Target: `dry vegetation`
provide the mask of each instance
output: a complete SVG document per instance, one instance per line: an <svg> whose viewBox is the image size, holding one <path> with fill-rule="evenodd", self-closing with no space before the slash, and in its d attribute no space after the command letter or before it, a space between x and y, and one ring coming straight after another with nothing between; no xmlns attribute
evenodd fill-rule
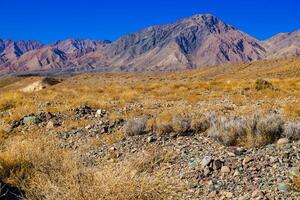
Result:
<svg viewBox="0 0 300 200"><path fill-rule="evenodd" d="M126 137L144 134L152 131L161 136L167 135L180 136L191 134L207 134L226 145L239 145L250 147L272 143L281 136L285 136L292 140L299 140L300 128L299 122L300 116L300 59L292 58L232 66L228 65L197 70L168 73L120 73L88 74L71 77L63 77L63 82L35 93L23 93L18 90L40 78L7 78L0 81L0 170L1 182L20 188L28 199L145 199L167 199L180 193L183 187L174 177L162 177L160 173L164 170L165 165L176 156L175 152L154 147L131 157L127 157L123 162L109 162L103 159L95 166L84 166L76 153L59 147L59 140L39 128L33 129L29 132L20 132L9 135L5 132L6 125L31 113L50 112L65 112L84 104L111 111L108 118L113 119L120 118L129 119L121 132L117 132L91 141L90 145L110 145ZM67 118L59 129L65 129L80 125ZM299 176L295 181L295 185L299 188ZM85 126L88 122L82 120L80 126Z"/></svg>

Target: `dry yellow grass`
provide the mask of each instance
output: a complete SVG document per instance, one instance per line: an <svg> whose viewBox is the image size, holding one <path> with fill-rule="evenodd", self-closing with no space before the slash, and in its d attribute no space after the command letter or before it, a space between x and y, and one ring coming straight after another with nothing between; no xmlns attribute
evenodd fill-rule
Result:
<svg viewBox="0 0 300 200"><path fill-rule="evenodd" d="M87 167L81 164L80 160L72 152L65 150L59 148L54 138L48 137L42 137L38 135L33 134L24 136L16 136L9 139L5 142L4 147L0 154L0 177L3 182L19 187L26 195L27 199L75 199L96 199L113 200L118 199L122 200L137 199L154 199L168 199L180 192L180 185L172 179L155 174L144 173L141 175L139 170L144 169L150 169L157 166L171 158L171 154L167 152L158 152L158 150L146 154L146 156L140 155L139 159L131 158L122 162L116 163L101 162L97 168Z"/></svg>
<svg viewBox="0 0 300 200"><path fill-rule="evenodd" d="M41 78L10 78L0 79L0 170L1 180L16 186L24 191L28 199L105 199L109 200L118 199L122 200L147 199L168 199L173 195L179 193L182 187L176 180L169 177L162 177L160 173L176 155L174 151L161 149L154 146L133 158L129 157L119 162L108 162L102 159L96 167L88 167L83 165L78 155L71 150L65 150L58 147L56 138L45 134L45 129L33 128L30 133L12 133L8 136L3 129L5 124L17 120L31 113L48 112L64 112L84 104L97 108L101 108L109 111L108 119L127 118L146 115L151 117L147 125L147 130L156 130L160 134L165 134L173 131L174 116L179 115L184 118L188 114L196 118L210 111L214 111L227 115L251 115L259 112L263 114L275 110L282 111L287 119L300 120L299 110L300 90L300 58L290 58L290 59L270 60L238 65L227 65L201 69L168 73L119 73L85 74L72 77L64 77L63 82L40 91L31 93L23 93L18 90ZM112 145L122 140L125 136L121 130L89 141L89 148L105 145ZM58 130L86 126L89 122L85 120L78 122L67 118ZM255 90L255 83L257 79L265 79L272 83L274 89ZM265 142L266 138L253 138L249 133L243 142L245 146L252 146L257 140ZM199 128L199 124L192 121L193 129ZM178 130L184 127L177 123ZM119 109L123 111L114 111Z"/></svg>

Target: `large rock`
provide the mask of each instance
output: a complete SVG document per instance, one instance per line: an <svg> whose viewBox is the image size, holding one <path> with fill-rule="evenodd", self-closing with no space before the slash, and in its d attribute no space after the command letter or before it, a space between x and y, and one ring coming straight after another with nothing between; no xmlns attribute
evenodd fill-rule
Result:
<svg viewBox="0 0 300 200"><path fill-rule="evenodd" d="M58 80L54 78L42 78L44 79L35 82L27 86L20 90L23 92L29 93L34 92L36 92L46 88L47 87L58 84L59 82L60 84L60 80Z"/></svg>

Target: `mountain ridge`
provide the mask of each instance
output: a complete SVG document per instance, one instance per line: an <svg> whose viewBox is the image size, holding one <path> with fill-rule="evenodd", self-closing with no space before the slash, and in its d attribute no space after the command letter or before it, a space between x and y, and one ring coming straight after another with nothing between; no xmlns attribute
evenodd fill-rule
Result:
<svg viewBox="0 0 300 200"><path fill-rule="evenodd" d="M125 71L169 71L194 68L210 65L215 65L229 63L241 63L254 61L268 58L288 56L300 56L300 30L290 33L283 33L276 35L265 41L260 41L230 25L227 24L215 16L210 14L197 14L190 17L180 19L175 22L166 24L147 27L136 32L128 34L112 42L104 40L76 39L71 39L60 40L50 44L45 45L35 41L10 41L10 45L0 40L0 73L8 73L22 71L28 71L76 68L85 71L84 69L104 69L110 71L116 70Z"/></svg>

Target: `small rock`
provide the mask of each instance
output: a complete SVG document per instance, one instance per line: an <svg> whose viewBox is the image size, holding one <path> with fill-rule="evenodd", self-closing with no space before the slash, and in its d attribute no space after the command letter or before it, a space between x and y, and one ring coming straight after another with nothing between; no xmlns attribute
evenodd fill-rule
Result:
<svg viewBox="0 0 300 200"><path fill-rule="evenodd" d="M197 164L197 162L193 159L188 162L188 166L191 168L195 168Z"/></svg>
<svg viewBox="0 0 300 200"><path fill-rule="evenodd" d="M147 139L148 144L149 143L153 143L152 142L156 141L156 138L152 137L154 136L149 136Z"/></svg>
<svg viewBox="0 0 300 200"><path fill-rule="evenodd" d="M236 170L233 175L234 176L239 176L240 174L241 173L237 170Z"/></svg>
<svg viewBox="0 0 300 200"><path fill-rule="evenodd" d="M11 125L7 125L3 127L3 131L6 133L11 133L9 132L13 131L13 126Z"/></svg>
<svg viewBox="0 0 300 200"><path fill-rule="evenodd" d="M229 192L223 192L224 196L229 199L232 199L233 195L233 193Z"/></svg>
<svg viewBox="0 0 300 200"><path fill-rule="evenodd" d="M243 165L249 164L248 163L253 161L253 158L251 157L247 157L249 156L245 157L243 161Z"/></svg>
<svg viewBox="0 0 300 200"><path fill-rule="evenodd" d="M204 176L208 176L211 172L211 170L207 167L205 167L204 172L203 170Z"/></svg>
<svg viewBox="0 0 300 200"><path fill-rule="evenodd" d="M270 163L273 164L277 162L279 160L275 157L271 157L270 159Z"/></svg>
<svg viewBox="0 0 300 200"><path fill-rule="evenodd" d="M234 152L236 156L237 155L240 156L240 155L244 155L243 154L246 150L242 148L238 147L239 148L236 148Z"/></svg>
<svg viewBox="0 0 300 200"><path fill-rule="evenodd" d="M208 196L210 198L215 198L217 196L217 192L215 191L213 191L209 193Z"/></svg>
<svg viewBox="0 0 300 200"><path fill-rule="evenodd" d="M112 151L116 151L116 148L115 147L111 147L110 150Z"/></svg>
<svg viewBox="0 0 300 200"><path fill-rule="evenodd" d="M46 126L47 129L51 129L54 128L54 122L53 121L49 121Z"/></svg>
<svg viewBox="0 0 300 200"><path fill-rule="evenodd" d="M277 145L284 145L289 143L289 142L288 138L282 138L277 141Z"/></svg>
<svg viewBox="0 0 300 200"><path fill-rule="evenodd" d="M206 156L202 159L201 164L202 168L203 168L209 165L212 161L212 157L208 156Z"/></svg>
<svg viewBox="0 0 300 200"><path fill-rule="evenodd" d="M22 121L24 124L38 124L40 121L38 117L34 116L27 116L29 117L24 117Z"/></svg>
<svg viewBox="0 0 300 200"><path fill-rule="evenodd" d="M230 169L228 166L223 166L221 169L221 173L230 173L231 170Z"/></svg>
<svg viewBox="0 0 300 200"><path fill-rule="evenodd" d="M95 117L100 118L98 117L103 117L104 113L104 111L100 109L98 109L95 114Z"/></svg>
<svg viewBox="0 0 300 200"><path fill-rule="evenodd" d="M213 168L214 170L218 170L221 169L222 165L222 161L218 160L214 160L216 161L213 161Z"/></svg>
<svg viewBox="0 0 300 200"><path fill-rule="evenodd" d="M290 192L291 190L290 186L288 184L284 183L280 183L278 186L279 191L282 192Z"/></svg>
<svg viewBox="0 0 300 200"><path fill-rule="evenodd" d="M296 175L299 174L300 170L300 168L298 167L293 167L289 170L288 175L291 180L293 180Z"/></svg>
<svg viewBox="0 0 300 200"><path fill-rule="evenodd" d="M260 191L259 190L255 190L255 192L254 190L251 196L252 198L256 198L259 197L260 193Z"/></svg>

